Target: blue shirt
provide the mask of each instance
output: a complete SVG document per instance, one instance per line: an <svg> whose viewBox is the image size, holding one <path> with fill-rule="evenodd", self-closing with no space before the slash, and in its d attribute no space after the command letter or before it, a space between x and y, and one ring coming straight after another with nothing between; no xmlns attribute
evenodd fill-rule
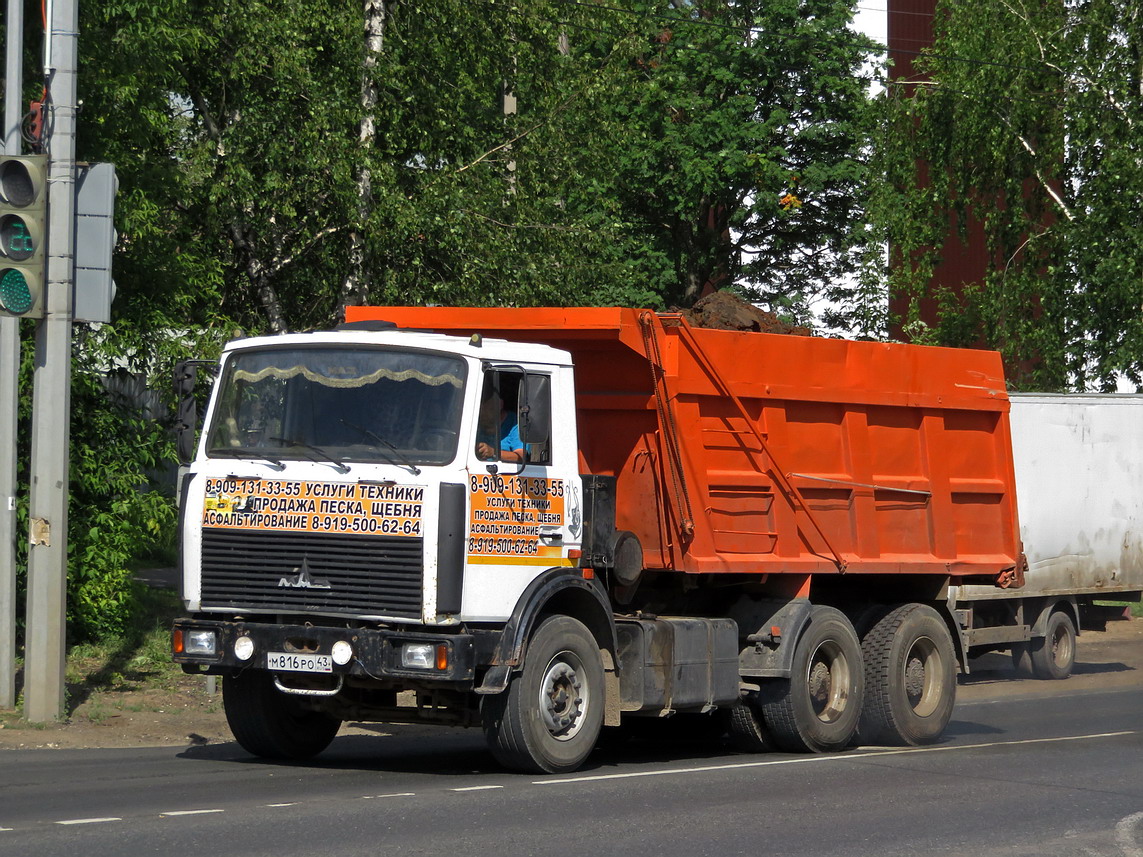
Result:
<svg viewBox="0 0 1143 857"><path fill-rule="evenodd" d="M516 415L513 413L507 413L500 427L501 441L500 447L501 451L512 451L523 448L523 444L520 436Z"/></svg>

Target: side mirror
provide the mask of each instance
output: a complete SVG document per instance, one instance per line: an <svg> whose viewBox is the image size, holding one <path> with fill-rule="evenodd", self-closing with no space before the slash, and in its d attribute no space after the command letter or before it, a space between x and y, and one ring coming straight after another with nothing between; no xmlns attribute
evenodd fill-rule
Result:
<svg viewBox="0 0 1143 857"><path fill-rule="evenodd" d="M195 436L198 428L198 410L195 391L199 366L212 366L216 365L213 361L197 360L187 360L176 364L173 371L174 387L177 401L175 426L176 436L176 449L179 465L188 466L193 461Z"/></svg>
<svg viewBox="0 0 1143 857"><path fill-rule="evenodd" d="M551 410L550 377L546 375L530 375L525 375L525 382L521 385L518 410L518 424L521 440L526 444L540 444L548 441L551 434Z"/></svg>

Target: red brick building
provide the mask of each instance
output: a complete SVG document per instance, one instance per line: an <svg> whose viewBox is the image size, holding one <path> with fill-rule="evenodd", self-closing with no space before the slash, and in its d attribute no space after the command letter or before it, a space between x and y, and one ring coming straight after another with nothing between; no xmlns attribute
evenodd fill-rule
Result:
<svg viewBox="0 0 1143 857"><path fill-rule="evenodd" d="M924 78L913 66L919 53L933 43L933 20L937 0L888 0L887 27L888 52L891 63L890 78L908 92L910 82ZM962 242L957 235L956 224L950 221L950 228L941 252L942 262L935 270L932 287L945 286L958 293L965 284L982 281L987 269L987 254L982 231L978 222L969 222L968 243ZM890 314L895 319L903 318L907 310L907 299L900 296L890 296ZM931 324L935 322L936 304L932 299L921 299L921 319ZM889 332L894 338L903 338L899 323L894 322ZM918 164L918 170L924 175L925 164Z"/></svg>

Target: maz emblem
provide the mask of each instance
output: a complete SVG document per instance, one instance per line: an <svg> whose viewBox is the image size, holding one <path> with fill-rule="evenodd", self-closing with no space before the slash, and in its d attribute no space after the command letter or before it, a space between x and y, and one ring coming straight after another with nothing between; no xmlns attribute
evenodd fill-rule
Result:
<svg viewBox="0 0 1143 857"><path fill-rule="evenodd" d="M304 556L301 566L293 569L297 574L293 576L283 576L278 583L278 587L309 589L331 589L330 582L317 578L311 578L308 563L308 558Z"/></svg>

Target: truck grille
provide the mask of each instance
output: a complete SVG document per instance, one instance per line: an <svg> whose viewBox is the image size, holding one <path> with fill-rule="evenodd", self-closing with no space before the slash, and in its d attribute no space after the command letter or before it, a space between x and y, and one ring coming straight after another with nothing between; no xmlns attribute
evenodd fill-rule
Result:
<svg viewBox="0 0 1143 857"><path fill-rule="evenodd" d="M419 618L421 614L423 575L423 539L334 534L256 532L207 528L202 531L202 607L282 612L303 612Z"/></svg>

